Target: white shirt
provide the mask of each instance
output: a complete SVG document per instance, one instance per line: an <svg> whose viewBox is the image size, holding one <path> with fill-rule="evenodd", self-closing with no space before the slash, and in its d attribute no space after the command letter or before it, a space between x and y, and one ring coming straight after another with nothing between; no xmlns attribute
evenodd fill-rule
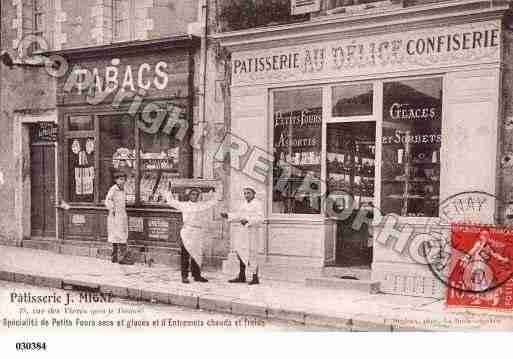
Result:
<svg viewBox="0 0 513 359"><path fill-rule="evenodd" d="M238 211L228 213L229 219L231 221L239 221L244 219L248 221L248 226L252 226L263 222L264 218L264 208L262 202L256 199L254 199L249 202L248 203L245 199L241 204Z"/></svg>
<svg viewBox="0 0 513 359"><path fill-rule="evenodd" d="M184 226L200 227L204 227L206 220L204 211L208 210L216 205L217 199L214 199L206 201L200 201L196 202L188 201L179 201L174 198L169 192L166 196L166 201L170 206L175 208L182 212L182 217Z"/></svg>

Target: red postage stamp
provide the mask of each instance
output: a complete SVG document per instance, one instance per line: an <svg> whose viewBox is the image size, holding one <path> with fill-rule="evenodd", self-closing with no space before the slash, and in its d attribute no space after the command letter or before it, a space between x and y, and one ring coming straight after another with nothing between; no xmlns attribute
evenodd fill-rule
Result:
<svg viewBox="0 0 513 359"><path fill-rule="evenodd" d="M513 228L482 225L454 224L451 228L451 246L452 250L448 277L449 283L446 300L448 305L485 308L513 309Z"/></svg>

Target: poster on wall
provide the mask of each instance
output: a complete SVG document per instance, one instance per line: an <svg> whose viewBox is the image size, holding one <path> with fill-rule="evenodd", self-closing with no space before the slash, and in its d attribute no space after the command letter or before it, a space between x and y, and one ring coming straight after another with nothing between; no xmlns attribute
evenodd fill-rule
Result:
<svg viewBox="0 0 513 359"><path fill-rule="evenodd" d="M76 202L89 202L93 200L94 195L95 169L94 165L95 145L95 139L91 137L89 138L73 138L69 140L68 164L70 173L70 200Z"/></svg>
<svg viewBox="0 0 513 359"><path fill-rule="evenodd" d="M129 217L128 224L128 228L129 232L143 232L143 218L141 217Z"/></svg>

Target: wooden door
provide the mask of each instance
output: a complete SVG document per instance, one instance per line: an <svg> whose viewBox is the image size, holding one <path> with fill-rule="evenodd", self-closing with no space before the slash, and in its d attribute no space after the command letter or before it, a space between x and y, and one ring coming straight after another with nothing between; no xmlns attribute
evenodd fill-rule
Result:
<svg viewBox="0 0 513 359"><path fill-rule="evenodd" d="M31 232L32 236L43 237L54 237L56 232L55 203L55 150L53 144L33 144L31 147Z"/></svg>

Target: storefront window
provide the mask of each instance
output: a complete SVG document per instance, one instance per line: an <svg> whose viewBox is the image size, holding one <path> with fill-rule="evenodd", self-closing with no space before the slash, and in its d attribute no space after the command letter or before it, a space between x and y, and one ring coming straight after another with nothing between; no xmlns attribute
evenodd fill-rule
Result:
<svg viewBox="0 0 513 359"><path fill-rule="evenodd" d="M140 130L140 166L141 172L140 193L141 203L156 204L164 201L164 193L168 190L173 178L179 177L179 169L180 141L170 133L169 134L164 131L159 131L152 133Z"/></svg>
<svg viewBox="0 0 513 359"><path fill-rule="evenodd" d="M333 88L332 99L332 116L336 117L362 116L373 115L373 84L357 84L355 85L346 85L336 86Z"/></svg>
<svg viewBox="0 0 513 359"><path fill-rule="evenodd" d="M94 137L78 137L76 138L69 138L67 142L69 178L69 196L71 201L76 202L94 202L94 190L95 168L94 161L95 157L96 145Z"/></svg>
<svg viewBox="0 0 513 359"><path fill-rule="evenodd" d="M381 195L382 209L385 213L395 213L404 216L438 217L440 185L440 158L442 115L442 78L428 78L423 79L390 82L384 83L383 110L382 165Z"/></svg>
<svg viewBox="0 0 513 359"><path fill-rule="evenodd" d="M273 141L274 158L273 173L273 213L292 213L299 214L320 213L320 186L322 135L322 88L307 88L274 92Z"/></svg>
<svg viewBox="0 0 513 359"><path fill-rule="evenodd" d="M114 184L114 173L118 170L127 174L127 181L125 185L125 191L127 195L127 203L135 203L136 163L136 152L135 145L134 120L131 116L117 115L107 115L105 116L99 116L100 128L100 146L101 150L100 167L100 200L104 199L109 189Z"/></svg>

